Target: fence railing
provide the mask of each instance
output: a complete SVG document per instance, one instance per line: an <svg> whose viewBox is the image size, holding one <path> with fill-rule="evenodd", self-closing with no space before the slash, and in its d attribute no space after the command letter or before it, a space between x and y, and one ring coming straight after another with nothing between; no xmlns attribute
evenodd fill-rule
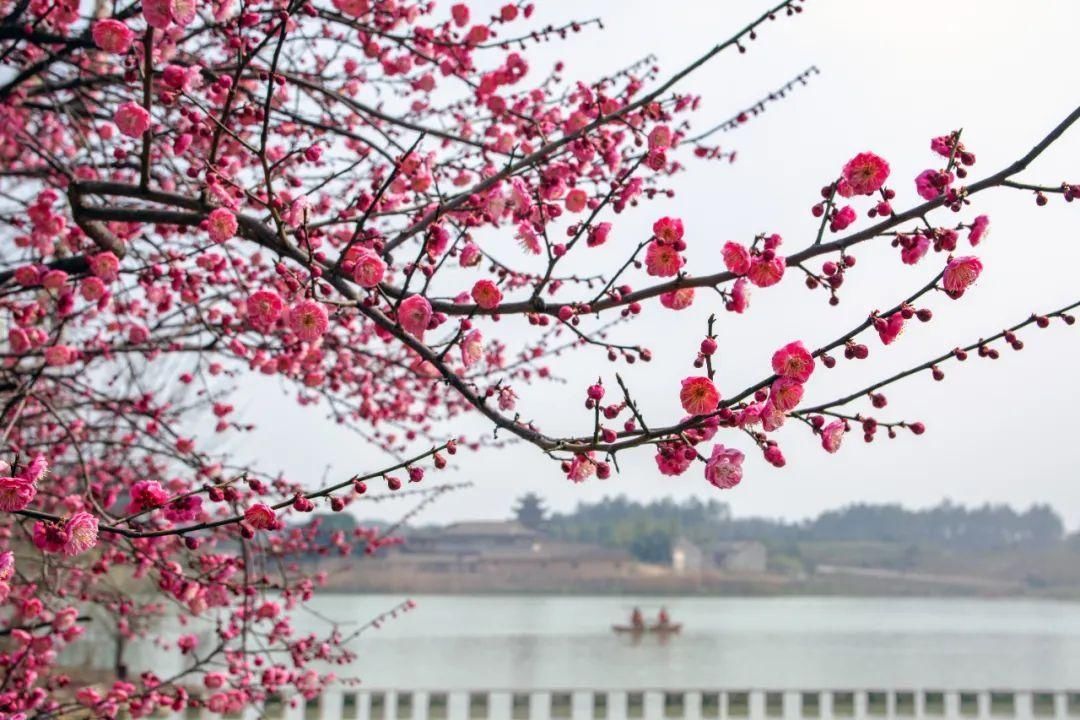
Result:
<svg viewBox="0 0 1080 720"><path fill-rule="evenodd" d="M1046 690L999 690L969 691L920 689L878 690L660 690L601 691L585 690L509 691L411 691L344 688L328 690L314 701L296 697L274 701L261 708L249 708L244 714L244 719L271 718L286 720L664 720L795 720L830 719L871 720L993 720L1011 718L1022 720L1080 720L1080 691ZM202 720L212 720L218 716L204 709L196 715Z"/></svg>

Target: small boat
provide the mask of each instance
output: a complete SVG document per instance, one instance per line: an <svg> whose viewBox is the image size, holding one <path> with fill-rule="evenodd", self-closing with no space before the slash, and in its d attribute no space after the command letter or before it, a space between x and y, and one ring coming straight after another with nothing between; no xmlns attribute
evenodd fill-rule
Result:
<svg viewBox="0 0 1080 720"><path fill-rule="evenodd" d="M682 623L669 623L664 625L658 624L642 627L635 627L631 625L613 625L612 628L615 633L620 634L630 634L639 635L647 633L654 633L663 635L680 633L682 627Z"/></svg>

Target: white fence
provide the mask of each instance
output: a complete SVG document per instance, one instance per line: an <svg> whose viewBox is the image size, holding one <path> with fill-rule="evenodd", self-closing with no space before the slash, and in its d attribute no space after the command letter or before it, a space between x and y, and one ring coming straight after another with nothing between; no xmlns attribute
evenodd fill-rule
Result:
<svg viewBox="0 0 1080 720"><path fill-rule="evenodd" d="M689 691L657 690L623 691L559 690L544 691L425 691L333 689L312 702L296 697L245 711L244 719L277 718L284 720L527 720L665 720L674 718L688 720L801 720L805 719L898 720L907 718L933 720L990 720L1012 718L1019 720L1080 720L1080 691L1042 690L1025 691L887 690L755 690ZM217 716L204 710L199 715L200 720L214 720Z"/></svg>

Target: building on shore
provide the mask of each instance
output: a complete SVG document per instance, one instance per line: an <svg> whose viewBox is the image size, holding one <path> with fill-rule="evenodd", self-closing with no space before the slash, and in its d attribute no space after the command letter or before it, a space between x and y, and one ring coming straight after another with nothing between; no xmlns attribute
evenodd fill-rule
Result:
<svg viewBox="0 0 1080 720"><path fill-rule="evenodd" d="M399 550L404 553L432 553L453 556L460 556L481 554L495 550L529 553L546 538L543 533L529 528L516 521L470 521L454 523L439 529L407 531L406 541Z"/></svg>
<svg viewBox="0 0 1080 720"><path fill-rule="evenodd" d="M605 577L622 576L634 571L633 557L628 552L584 544L565 542L553 539L541 531L531 529L515 521L471 521L457 523L435 530L420 530L407 533L404 543L389 550L381 563L385 566L408 568L419 573L462 574L485 574L517 579L538 572L569 577Z"/></svg>
<svg viewBox="0 0 1080 720"><path fill-rule="evenodd" d="M517 592L529 593L575 592L592 593L630 592L645 593L700 592L706 589L723 589L727 591L771 591L784 580L767 574L765 546L755 542L716 543L703 549L685 540L676 544L671 563L658 564L639 562L626 550L556 539L542 529L533 529L515 521L469 521L438 528L401 528L402 543L386 546L362 563L344 562L331 555L322 560L330 588L342 591L383 591L425 593Z"/></svg>
<svg viewBox="0 0 1080 720"><path fill-rule="evenodd" d="M718 541L702 547L682 536L672 546L672 568L676 574L686 575L715 570L734 573L755 574L765 573L767 568L767 550L760 541Z"/></svg>

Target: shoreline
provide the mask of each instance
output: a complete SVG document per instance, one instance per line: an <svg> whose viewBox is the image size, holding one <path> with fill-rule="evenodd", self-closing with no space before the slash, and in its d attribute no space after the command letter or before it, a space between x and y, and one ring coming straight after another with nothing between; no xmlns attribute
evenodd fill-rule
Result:
<svg viewBox="0 0 1080 720"><path fill-rule="evenodd" d="M420 597L593 597L604 598L616 596L697 599L818 599L822 600L849 599L970 601L1016 601L1020 600L1057 603L1080 603L1080 591L1059 594L1049 593L1004 593L992 594L911 592L907 593L794 591L790 592L756 593L728 593L717 591L704 591L698 592L680 591L660 592L653 590L613 589L607 591L596 589L564 590L487 589L465 590L458 589L434 590L412 590L401 588L370 587L353 588L321 588L318 595L327 596L378 595Z"/></svg>

